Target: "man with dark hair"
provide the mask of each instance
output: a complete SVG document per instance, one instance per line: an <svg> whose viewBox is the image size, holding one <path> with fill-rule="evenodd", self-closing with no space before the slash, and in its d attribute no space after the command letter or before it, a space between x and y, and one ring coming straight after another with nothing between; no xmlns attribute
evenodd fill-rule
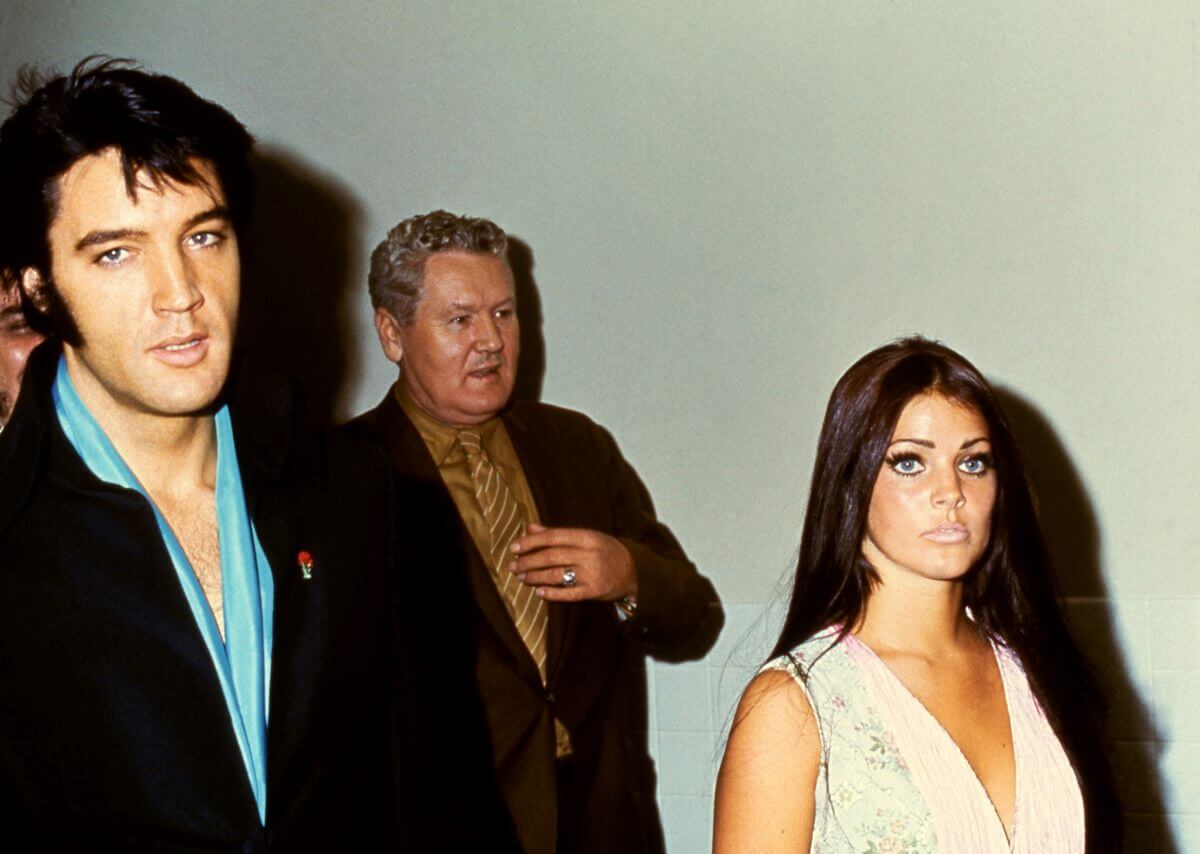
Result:
<svg viewBox="0 0 1200 854"><path fill-rule="evenodd" d="M30 326L22 308L15 275L0 267L0 431L2 431L10 415L19 390L26 362L31 352L42 340L42 335Z"/></svg>
<svg viewBox="0 0 1200 854"><path fill-rule="evenodd" d="M25 300L53 337L31 358L24 389L0 441L0 835L5 850L375 850L384 843L393 810L388 683L381 675L399 668L389 619L390 487L375 452L340 442L325 445L297 433L287 385L233 361L232 342L240 296L239 237L250 206L249 135L229 113L169 77L150 75L123 62L89 60L66 76L26 82L24 96L0 129L0 265L17 271Z"/></svg>
<svg viewBox="0 0 1200 854"><path fill-rule="evenodd" d="M439 211L400 222L373 253L368 281L378 335L387 358L400 365L400 377L381 405L344 428L385 447L398 474L431 487L424 550L454 565L448 548L456 538L466 556L470 593L477 613L475 675L485 711L492 761L513 824L526 852L642 852L662 849L648 756L636 743L645 725L644 685L636 669L642 649L679 654L700 635L716 597L665 526L656 520L643 487L606 432L582 414L538 403L511 401L520 344L516 298L505 233L493 223Z"/></svg>

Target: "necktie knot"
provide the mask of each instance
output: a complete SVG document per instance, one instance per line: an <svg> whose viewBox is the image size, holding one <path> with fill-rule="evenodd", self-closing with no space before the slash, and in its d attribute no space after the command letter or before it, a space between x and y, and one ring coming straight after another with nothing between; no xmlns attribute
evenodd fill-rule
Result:
<svg viewBox="0 0 1200 854"><path fill-rule="evenodd" d="M460 430L457 435L457 439L469 458L473 458L483 453L481 434L468 430Z"/></svg>

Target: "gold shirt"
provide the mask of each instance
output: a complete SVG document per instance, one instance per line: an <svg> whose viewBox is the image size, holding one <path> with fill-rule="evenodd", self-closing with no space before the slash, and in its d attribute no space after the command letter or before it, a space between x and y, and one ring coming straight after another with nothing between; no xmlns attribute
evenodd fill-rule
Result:
<svg viewBox="0 0 1200 854"><path fill-rule="evenodd" d="M402 379L395 387L396 400L417 430L432 457L461 517L481 555L488 555L491 551L491 533L475 494L475 487L468 471L465 451L457 440L458 430L438 420L423 410L411 397ZM482 424L473 426L472 430L480 435L483 447L495 467L499 469L528 523L540 523L536 505L519 459L503 424L499 418L493 418ZM561 758L572 754L570 739L565 727L555 718L556 757Z"/></svg>

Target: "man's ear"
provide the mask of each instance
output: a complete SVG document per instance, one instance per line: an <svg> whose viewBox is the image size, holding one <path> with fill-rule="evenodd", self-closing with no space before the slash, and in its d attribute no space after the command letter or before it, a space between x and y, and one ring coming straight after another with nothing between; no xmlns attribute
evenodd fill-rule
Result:
<svg viewBox="0 0 1200 854"><path fill-rule="evenodd" d="M399 364L403 357L403 345L401 337L401 325L394 315L387 309L381 306L375 310L374 319L375 325L380 342L385 354L389 360Z"/></svg>
<svg viewBox="0 0 1200 854"><path fill-rule="evenodd" d="M25 296L38 312L45 314L50 311L50 300L48 292L48 285L46 279L37 268L27 267L22 270L20 276L20 286Z"/></svg>

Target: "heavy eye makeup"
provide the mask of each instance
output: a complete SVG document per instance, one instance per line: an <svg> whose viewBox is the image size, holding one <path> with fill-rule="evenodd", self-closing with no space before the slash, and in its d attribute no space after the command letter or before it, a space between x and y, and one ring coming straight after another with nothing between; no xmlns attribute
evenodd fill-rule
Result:
<svg viewBox="0 0 1200 854"><path fill-rule="evenodd" d="M885 460L885 464L896 474L903 477L914 477L925 471L926 465L920 455L910 451L905 451L889 455ZM994 467L993 457L990 453L982 452L968 455L963 457L957 461L956 466L963 474L972 477L982 477L988 474Z"/></svg>
<svg viewBox="0 0 1200 854"><path fill-rule="evenodd" d="M903 477L914 477L925 470L925 464L919 455L911 452L897 452L886 457L885 464L895 473Z"/></svg>
<svg viewBox="0 0 1200 854"><path fill-rule="evenodd" d="M981 452L966 456L959 460L958 467L964 474L974 477L983 477L994 469L994 460L992 454L985 452Z"/></svg>

